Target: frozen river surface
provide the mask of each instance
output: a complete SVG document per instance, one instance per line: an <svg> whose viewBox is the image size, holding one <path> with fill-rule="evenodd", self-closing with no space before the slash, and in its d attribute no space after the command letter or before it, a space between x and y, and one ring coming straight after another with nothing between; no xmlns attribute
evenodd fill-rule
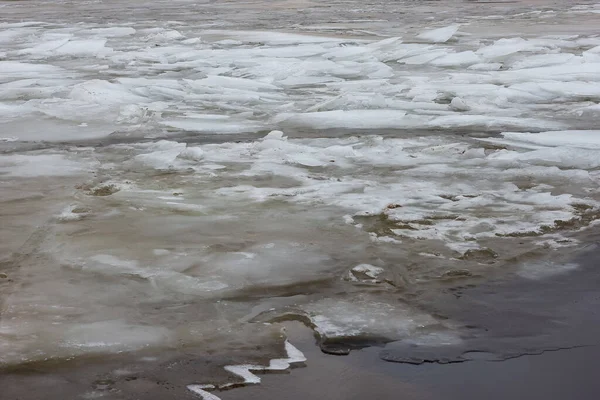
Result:
<svg viewBox="0 0 600 400"><path fill-rule="evenodd" d="M176 1L31 1L0 1L0 366L6 369L112 360L119 365L156 371L175 365L189 374L188 384L237 381L236 373L251 381L236 363L270 363L279 370L302 357L285 341L278 320L300 320L314 329L324 350L338 352L340 343L363 344L410 340L423 345L456 345L473 332L424 306L435 293L511 276L538 280L578 268L564 259L580 248L600 217L600 6L592 2L356 1L315 2L303 1L208 2ZM98 383L80 394L86 398L120 398Z"/></svg>

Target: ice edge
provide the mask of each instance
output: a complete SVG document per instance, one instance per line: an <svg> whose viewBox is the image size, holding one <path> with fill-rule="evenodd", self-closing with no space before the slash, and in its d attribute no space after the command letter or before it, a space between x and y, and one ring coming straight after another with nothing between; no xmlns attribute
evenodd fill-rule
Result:
<svg viewBox="0 0 600 400"><path fill-rule="evenodd" d="M246 364L225 366L224 369L244 379L242 385L255 384L260 384L261 379L251 371L280 371L287 370L292 364L305 362L306 358L303 353L294 346L286 339L285 347L287 358L277 359L271 359L268 366ZM217 389L227 389L240 383L228 383L217 387L217 386L209 384L192 384L187 386L188 390L202 397L203 400L220 400L219 397L207 391Z"/></svg>

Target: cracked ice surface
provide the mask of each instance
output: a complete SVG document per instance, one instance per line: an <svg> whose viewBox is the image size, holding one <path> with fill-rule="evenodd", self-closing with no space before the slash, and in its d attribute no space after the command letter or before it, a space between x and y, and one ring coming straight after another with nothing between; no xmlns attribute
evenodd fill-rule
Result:
<svg viewBox="0 0 600 400"><path fill-rule="evenodd" d="M0 199L4 213L0 239L3 290L0 323L0 363L8 364L85 355L209 345L222 350L251 340L270 344L274 327L249 323L265 313L291 315L307 320L323 338L370 338L394 340L436 332L459 341L456 327L411 305L410 295L398 304L398 295L442 289L453 282L514 273L534 279L553 274L542 271L547 262L531 262L519 273L514 261L576 246L599 218L600 163L600 37L585 24L599 11L598 5L557 6L540 13L521 3L512 10L496 4L501 22L465 7L465 13L431 20L429 4L414 8L417 28L401 28L402 15L388 12L412 7L402 2L371 4L373 14L396 21L368 17L362 2L327 24L327 12L312 3L303 3L313 22L292 21L297 6L282 2L267 14L261 2L245 5L254 22L240 21L233 4L205 6L205 13L187 13L188 2L153 2L133 20L113 12L120 5L111 1L94 3L89 15L107 17L103 22L77 14L77 7L61 14L60 3L42 4L36 18L27 17L22 2L2 3L0 30ZM549 29L531 28L531 21L554 21ZM152 11L164 10L160 21Z"/></svg>

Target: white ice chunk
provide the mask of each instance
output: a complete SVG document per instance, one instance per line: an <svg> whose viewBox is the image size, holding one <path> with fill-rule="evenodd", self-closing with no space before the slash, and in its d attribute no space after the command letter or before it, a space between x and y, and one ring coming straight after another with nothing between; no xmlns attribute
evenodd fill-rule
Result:
<svg viewBox="0 0 600 400"><path fill-rule="evenodd" d="M288 341L286 339L285 344L285 348L287 355L287 359L285 360L291 364L294 363L302 363L307 361L307 359L301 351L294 346Z"/></svg>
<svg viewBox="0 0 600 400"><path fill-rule="evenodd" d="M264 367L256 365L234 365L232 366L225 366L224 369L233 374L238 376L242 378L245 384L259 384L261 381L260 377L251 372L251 370L262 370Z"/></svg>
<svg viewBox="0 0 600 400"><path fill-rule="evenodd" d="M568 168L576 168L588 170L600 167L600 161L599 152L595 149L586 149L578 147L555 147L551 148L543 148L522 153L518 152L506 152L508 153L499 152L488 157L498 160L507 160L527 162L531 164L549 166Z"/></svg>
<svg viewBox="0 0 600 400"><path fill-rule="evenodd" d="M265 140L285 140L284 133L281 131L275 130L270 132L262 139Z"/></svg>
<svg viewBox="0 0 600 400"><path fill-rule="evenodd" d="M156 151L151 151L147 153L138 155L134 157L133 162L139 165L159 170L168 170L176 168L176 159L186 148L186 144L162 140L153 145L150 150L156 149Z"/></svg>
<svg viewBox="0 0 600 400"><path fill-rule="evenodd" d="M222 400L217 396L205 390L206 389L213 389L216 387L213 385L197 385L193 384L195 385L188 385L187 388L194 393L199 395L204 400Z"/></svg>
<svg viewBox="0 0 600 400"><path fill-rule="evenodd" d="M468 111L471 109L468 105L462 98L458 97L454 97L451 102L450 106L453 110L460 111Z"/></svg>
<svg viewBox="0 0 600 400"><path fill-rule="evenodd" d="M351 129L373 129L396 128L406 126L404 119L406 113L403 111L389 110L350 110L348 111L340 110L296 114L281 114L277 116L276 120L285 124L292 125L306 126L317 129L348 128Z"/></svg>
<svg viewBox="0 0 600 400"><path fill-rule="evenodd" d="M480 115L462 115L451 115L438 117L426 123L428 126L435 127L449 128L470 127L503 128L515 128L524 129L533 128L544 129L561 128L560 124L552 122L529 118L503 117L499 117Z"/></svg>
<svg viewBox="0 0 600 400"><path fill-rule="evenodd" d="M286 358L270 360L269 365L267 366L253 365L236 365L223 367L228 371L244 379L244 384L257 384L261 382L261 378L250 371L280 371L288 369L291 364L302 363L306 361L306 358L302 352L286 340L285 343L285 348L287 356Z"/></svg>
<svg viewBox="0 0 600 400"><path fill-rule="evenodd" d="M468 67L468 70L481 71L497 71L501 69L503 65L502 63L478 63Z"/></svg>
<svg viewBox="0 0 600 400"><path fill-rule="evenodd" d="M430 325L434 325L438 322L432 317L399 303L395 304L390 304L378 301L366 295L357 295L347 299L326 298L303 306L303 310L307 313L316 330L322 338L350 337L370 334L397 340L408 337L424 327Z"/></svg>
<svg viewBox="0 0 600 400"><path fill-rule="evenodd" d="M148 34L143 40L154 42L167 42L184 39L184 36L178 31L159 28L155 28L152 33Z"/></svg>
<svg viewBox="0 0 600 400"><path fill-rule="evenodd" d="M541 98L545 98L549 100L573 100L575 101L593 98L600 100L600 84L590 84L586 82L544 82L532 83L524 83L511 86L511 89L520 90L524 92L528 92Z"/></svg>
<svg viewBox="0 0 600 400"><path fill-rule="evenodd" d="M433 43L444 43L451 39L454 34L458 31L460 25L456 24L445 27L432 30L426 31L418 35L417 38L421 40Z"/></svg>
<svg viewBox="0 0 600 400"><path fill-rule="evenodd" d="M370 264L359 264L351 269L348 273L346 277L347 280L354 281L368 282L377 283L379 276L385 272L384 268L374 266Z"/></svg>
<svg viewBox="0 0 600 400"><path fill-rule="evenodd" d="M105 55L113 50L105 47L106 39L91 39L89 40L72 40L54 49L54 53L61 55L80 56L88 55L92 56Z"/></svg>
<svg viewBox="0 0 600 400"><path fill-rule="evenodd" d="M542 54L529 56L518 60L510 66L514 69L519 69L539 67L547 66L552 65L564 64L577 59L575 55L568 53L560 53L556 54Z"/></svg>
<svg viewBox="0 0 600 400"><path fill-rule="evenodd" d="M189 80L186 82L192 83L197 87L207 86L210 87L227 88L245 90L256 91L267 90L265 91L274 90L278 90L280 89L276 86L266 82L262 82L257 80L233 77L211 75L203 79L193 81Z"/></svg>
<svg viewBox="0 0 600 400"><path fill-rule="evenodd" d="M587 85L590 91L598 93L597 85L588 85L584 82L572 82L575 81L583 81L600 82L600 76L597 72L600 68L600 63L594 62L593 63L573 64L565 64L549 66L530 68L497 72L497 76L507 82L527 82L534 84L543 77L543 83L549 85L554 84L559 85L564 82L568 82L576 85Z"/></svg>
<svg viewBox="0 0 600 400"><path fill-rule="evenodd" d="M70 97L75 100L79 100L91 103L106 104L117 104L140 103L146 102L147 99L132 93L123 85L102 80L90 80L74 86L70 94Z"/></svg>
<svg viewBox="0 0 600 400"><path fill-rule="evenodd" d="M472 51L464 51L457 53L452 53L442 57L437 58L431 61L431 64L436 66L443 67L452 67L468 65L479 63L481 60L480 56L479 56Z"/></svg>
<svg viewBox="0 0 600 400"><path fill-rule="evenodd" d="M17 28L15 29L8 29L0 31L0 43L10 43L16 41L24 36L28 36L34 34L37 30L34 28Z"/></svg>
<svg viewBox="0 0 600 400"><path fill-rule="evenodd" d="M528 41L522 38L518 38L502 39L498 40L491 45L483 47L476 51L476 53L486 59L496 59L505 57L512 54L524 51L529 51L540 48L540 46L534 42Z"/></svg>
<svg viewBox="0 0 600 400"><path fill-rule="evenodd" d="M546 146L558 146L575 147L585 149L600 149L600 130L569 130L565 131L551 131L536 133L506 132L502 134L505 138L513 141L531 143Z"/></svg>
<svg viewBox="0 0 600 400"><path fill-rule="evenodd" d="M134 35L136 33L136 29L129 27L108 27L106 28L94 28L89 30L89 32L95 35L103 37L122 37Z"/></svg>
<svg viewBox="0 0 600 400"><path fill-rule="evenodd" d="M199 147L188 146L180 153L179 153L178 157L181 158L192 161L199 161L203 159L204 155L204 151Z"/></svg>
<svg viewBox="0 0 600 400"><path fill-rule="evenodd" d="M287 33L283 32L265 31L232 31L212 30L202 31L204 36L209 36L213 35L219 37L225 36L246 43L263 43L269 45L287 45L311 43L335 43L344 42L344 39L322 36Z"/></svg>
<svg viewBox="0 0 600 400"><path fill-rule="evenodd" d="M385 271L383 270L385 269L368 264L361 264L354 267L353 266L352 271L360 273L363 273L369 277L374 279Z"/></svg>
<svg viewBox="0 0 600 400"><path fill-rule="evenodd" d="M19 54L30 54L36 56L43 57L54 51L69 42L70 35L65 35L65 37L60 38L52 40L46 40L30 48L27 48L19 51Z"/></svg>
<svg viewBox="0 0 600 400"><path fill-rule="evenodd" d="M186 131L220 134L234 134L250 132L257 132L264 129L260 124L251 121L237 120L231 117L224 115L205 115L196 114L192 115L188 115L186 119L169 120L161 121L162 125Z"/></svg>
<svg viewBox="0 0 600 400"><path fill-rule="evenodd" d="M39 64L27 63L12 61L0 61L0 82L9 77L32 78L59 76L64 76L66 70L57 66L46 64Z"/></svg>
<svg viewBox="0 0 600 400"><path fill-rule="evenodd" d="M449 54L449 51L436 49L423 53L409 57L403 58L397 61L400 63L411 65L418 65L425 64L434 60L445 56Z"/></svg>

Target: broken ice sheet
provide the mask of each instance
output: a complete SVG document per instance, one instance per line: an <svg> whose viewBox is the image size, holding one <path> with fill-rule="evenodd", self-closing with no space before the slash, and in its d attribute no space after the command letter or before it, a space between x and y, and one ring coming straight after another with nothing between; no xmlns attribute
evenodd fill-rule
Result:
<svg viewBox="0 0 600 400"><path fill-rule="evenodd" d="M412 339L456 344L457 331L389 294L404 290L425 293L501 273L528 274L509 261L557 249L569 252L598 220L599 161L597 141L599 40L584 24L572 25L573 18L593 17L593 6L516 16L504 11L501 26L492 18L474 14L469 3L436 20L424 20L426 5L411 6L410 13L386 13L400 19L409 14L411 24L370 21L344 21L344 30L317 27L338 25L324 8L311 8L311 30L283 9L263 13L264 26L236 17L231 5L219 5L218 21L211 20L210 6L187 4L177 21L151 22L162 7L152 3L135 15L111 11L104 23L75 18L77 8L57 15L51 6L39 4L44 22L31 22L14 1L3 6L0 61L0 165L3 218L2 235L6 257L21 269L5 273L21 286L2 301L10 306L0 322L4 363L147 349L168 349L176 342L242 352L252 335L239 336L236 322L254 313L266 297L282 310L281 298L294 298L298 314L309 315L317 330L329 338ZM575 270L541 263L528 272L532 280ZM531 27L526 35L517 29L525 17ZM265 30L265 26L285 26L287 31ZM11 258L23 252L32 255L28 260ZM573 34L551 35L553 27ZM112 330L122 335L121 342L106 333ZM554 24L530 24L551 17ZM253 344L271 343L261 335ZM100 5L94 11L101 16L108 12ZM17 245L16 237L33 239ZM372 13L383 4L369 4ZM170 12L182 11L175 2Z"/></svg>

